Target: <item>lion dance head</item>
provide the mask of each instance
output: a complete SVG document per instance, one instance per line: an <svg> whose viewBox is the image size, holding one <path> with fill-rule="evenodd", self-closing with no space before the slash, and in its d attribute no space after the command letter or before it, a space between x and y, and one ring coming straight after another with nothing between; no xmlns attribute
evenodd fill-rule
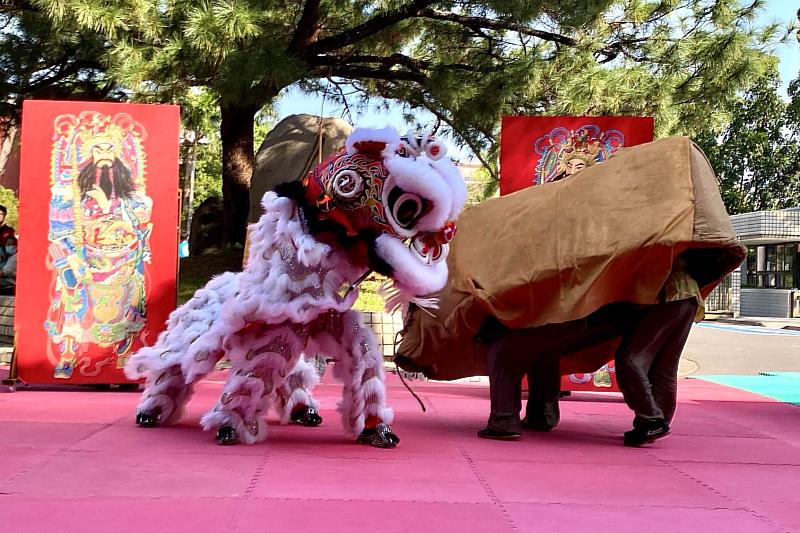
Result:
<svg viewBox="0 0 800 533"><path fill-rule="evenodd" d="M431 135L401 137L394 128L374 129L357 128L348 138L345 149L333 155L310 172L302 182L302 190L289 195L298 198L312 234L319 238L333 239L337 245L347 250L353 264L386 276L392 280L391 302L415 302L444 288L448 274L446 262L449 244L456 232L455 220L465 205L466 189L457 167L446 155L446 147ZM395 307L387 298L387 307Z"/></svg>

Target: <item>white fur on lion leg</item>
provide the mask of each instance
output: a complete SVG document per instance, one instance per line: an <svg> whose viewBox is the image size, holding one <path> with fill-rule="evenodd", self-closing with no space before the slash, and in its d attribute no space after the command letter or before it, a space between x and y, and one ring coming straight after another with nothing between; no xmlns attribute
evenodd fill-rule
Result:
<svg viewBox="0 0 800 533"><path fill-rule="evenodd" d="M224 337L223 345L231 364L229 377L220 400L211 412L205 415L201 421L205 429L218 428L227 424L235 428L240 442L251 444L265 440L267 429L262 417L269 399L275 395L275 389L284 384L289 370L295 368L306 340L304 336L302 339L291 325L276 326L263 324L261 328L255 327L241 329Z"/></svg>
<svg viewBox="0 0 800 533"><path fill-rule="evenodd" d="M222 426L229 425L235 428L239 441L246 444L252 444L263 441L267 438L267 426L262 416L266 406L265 389L264 381L258 377L235 373L231 370L231 375L219 400L212 410L205 414L201 420L202 427L206 430L217 430Z"/></svg>
<svg viewBox="0 0 800 533"><path fill-rule="evenodd" d="M303 405L317 409L319 408L319 402L313 398L311 392L319 382L319 376L314 366L301 357L293 370L281 386L276 389L277 397L275 407L280 417L282 424L287 424L295 407Z"/></svg>
<svg viewBox="0 0 800 533"><path fill-rule="evenodd" d="M174 424L182 417L185 406L193 394L193 386L185 383L180 366L175 365L162 370L151 371L148 373L142 398L137 408L137 412L158 415L158 425L163 426Z"/></svg>
<svg viewBox="0 0 800 533"><path fill-rule="evenodd" d="M337 354L337 360L334 366L334 375L343 382L343 397L339 407L342 417L342 421L346 431L353 435L358 435L364 430L366 418L372 414L388 425L394 421L393 410L386 406L386 395L383 356L371 329L361 322L361 314L355 311L349 311L342 314L344 332L341 340L342 354Z"/></svg>

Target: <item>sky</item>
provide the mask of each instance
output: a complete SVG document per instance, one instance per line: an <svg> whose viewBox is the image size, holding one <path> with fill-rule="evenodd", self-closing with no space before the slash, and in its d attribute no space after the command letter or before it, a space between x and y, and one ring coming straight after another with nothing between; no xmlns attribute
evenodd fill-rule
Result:
<svg viewBox="0 0 800 533"><path fill-rule="evenodd" d="M789 38L788 42L780 46L776 52L780 60L779 69L783 85L784 95L790 81L797 78L800 73L800 44L794 35ZM764 16L762 17L764 21L778 21L785 25L790 24L797 20L798 9L800 9L800 0L767 0L767 4Z"/></svg>
<svg viewBox="0 0 800 533"><path fill-rule="evenodd" d="M297 88L291 87L282 94L276 105L279 120L293 114L305 113L309 114L341 117L343 108L318 94L304 94ZM388 111L379 109L383 102L377 102L365 112L357 112L351 107L353 121L359 126L374 127L393 126L403 133L411 127L403 120L401 106L390 104ZM779 70L782 82L781 93L785 97L789 81L797 78L800 73L800 44L792 34L785 43L779 45L774 52L779 58ZM761 23L780 22L784 27L797 21L797 12L800 7L800 0L767 0L765 9L760 19ZM421 111L415 113L416 120L424 127L432 127L436 120L429 112ZM457 158L469 157L469 152L465 150L455 154Z"/></svg>

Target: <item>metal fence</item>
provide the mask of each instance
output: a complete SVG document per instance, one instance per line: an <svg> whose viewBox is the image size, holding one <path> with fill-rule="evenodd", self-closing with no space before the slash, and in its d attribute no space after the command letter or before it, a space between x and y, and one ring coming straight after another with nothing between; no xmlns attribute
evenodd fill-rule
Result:
<svg viewBox="0 0 800 533"><path fill-rule="evenodd" d="M732 276L728 275L709 295L706 300L706 310L712 312L731 311L732 291Z"/></svg>

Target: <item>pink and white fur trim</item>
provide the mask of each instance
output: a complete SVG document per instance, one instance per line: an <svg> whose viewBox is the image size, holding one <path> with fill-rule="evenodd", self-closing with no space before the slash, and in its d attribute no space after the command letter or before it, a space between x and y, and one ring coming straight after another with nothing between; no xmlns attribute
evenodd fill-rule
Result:
<svg viewBox="0 0 800 533"><path fill-rule="evenodd" d="M215 278L191 300L171 315L168 329L159 338L157 345L141 351L132 358L126 370L132 376L148 376L140 410L159 410L163 424L177 420L196 380L209 372L223 354L231 361L228 378L219 401L200 421L205 430L231 424L242 442L255 443L266 439L268 429L262 418L270 404L276 408L283 422L287 422L294 407L301 404L319 408L310 392L318 381L314 367L302 360L301 352L329 354L336 359L335 372L345 383L341 408L347 433L360 433L369 414L375 414L387 423L394 419L392 413L385 405L382 356L369 329L360 325L360 314L350 310L358 290L342 298L337 291L343 284L355 280L359 272L329 246L316 241L302 229L294 202L270 193L264 197L265 212L252 232L249 260L244 272ZM247 329L247 324L257 324L256 329ZM309 335L309 327L318 333Z"/></svg>

